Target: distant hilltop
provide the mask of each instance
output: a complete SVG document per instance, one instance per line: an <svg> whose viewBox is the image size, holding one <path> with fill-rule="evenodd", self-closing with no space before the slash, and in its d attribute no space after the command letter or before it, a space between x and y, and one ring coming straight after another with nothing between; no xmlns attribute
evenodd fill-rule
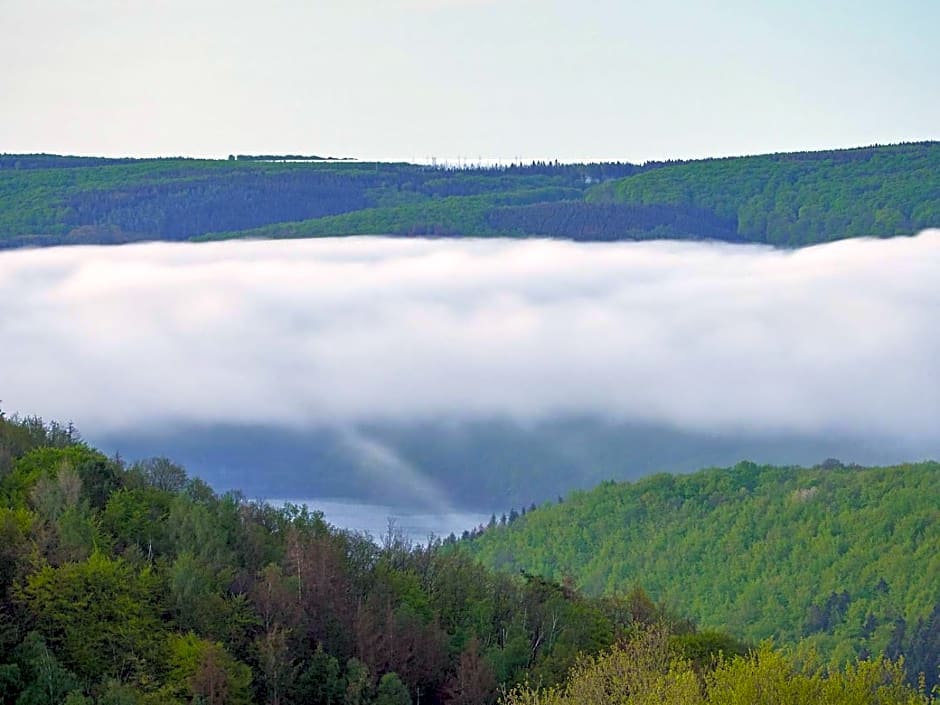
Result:
<svg viewBox="0 0 940 705"><path fill-rule="evenodd" d="M583 241L703 239L797 247L857 236L893 237L940 226L940 142L922 142L849 149L637 164L618 162L571 164L554 161L454 167L450 165L374 162L310 155L237 155L215 160L182 158L122 159L34 154L0 156L0 247L74 244L105 244L147 240L206 240L248 237L293 238L351 235L552 237Z"/></svg>
<svg viewBox="0 0 940 705"><path fill-rule="evenodd" d="M239 154L237 155L229 155L228 160L249 161L273 161L296 162L318 162L341 161L356 161L351 157L326 157L314 155L285 154L281 155L253 155Z"/></svg>

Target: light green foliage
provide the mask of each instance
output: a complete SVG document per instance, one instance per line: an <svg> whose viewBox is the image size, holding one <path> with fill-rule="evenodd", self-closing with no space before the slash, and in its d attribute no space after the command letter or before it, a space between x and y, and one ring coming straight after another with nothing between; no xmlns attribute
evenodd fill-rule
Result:
<svg viewBox="0 0 940 705"><path fill-rule="evenodd" d="M827 152L716 159L672 164L592 188L587 195L588 201L636 204L670 204L702 208L738 221L738 235L744 240L787 246L798 246L853 236L888 236L908 234L940 223L940 144L922 143Z"/></svg>
<svg viewBox="0 0 940 705"><path fill-rule="evenodd" d="M717 705L791 705L827 702L821 699L823 680L822 674L796 675L783 655L773 651L765 644L749 659L738 658L720 665L707 679L709 700Z"/></svg>
<svg viewBox="0 0 940 705"><path fill-rule="evenodd" d="M116 486L114 470L105 456L82 445L63 447L40 447L27 453L15 462L12 472L4 478L0 487L10 505L23 505L39 483L61 484L60 474L64 471L75 474L81 483L80 496L90 501L93 506L101 506L107 496ZM61 511L65 498L59 497L57 501L50 499L47 509L52 512ZM48 485L41 489L42 494L52 488Z"/></svg>
<svg viewBox="0 0 940 705"><path fill-rule="evenodd" d="M251 680L251 671L246 665L234 659L221 644L202 639L191 632L183 636L173 635L169 641L169 660L170 668L164 692L179 700L190 701L197 699L209 705L243 705L249 702L249 687Z"/></svg>
<svg viewBox="0 0 940 705"><path fill-rule="evenodd" d="M671 650L667 631L660 626L636 634L624 644L601 656L585 659L572 670L565 690L566 700L576 703L599 703L604 702L643 705L687 703L691 705L700 702L699 684L690 664L679 659Z"/></svg>
<svg viewBox="0 0 940 705"><path fill-rule="evenodd" d="M524 570L558 579L570 574L582 588L593 594L619 594L640 580L654 598L694 617L706 628L722 629L753 641L772 636L782 643L794 644L803 637L837 663L856 659L860 653L879 654L888 647L896 619L912 624L927 617L940 600L940 504L940 467L937 463L866 469L833 464L815 469L763 467L744 462L733 468L708 470L684 476L655 476L633 483L606 483L593 491L575 493L562 504L533 511L510 527L496 527L464 547L490 566L512 571Z"/></svg>
<svg viewBox="0 0 940 705"><path fill-rule="evenodd" d="M705 677L709 705L770 705L913 705L929 703L929 698L906 685L903 666L881 659L856 663L846 670L805 672L796 672L785 655L764 644L753 656L725 661Z"/></svg>
<svg viewBox="0 0 940 705"><path fill-rule="evenodd" d="M678 658L670 647L668 630L660 626L634 633L627 641L598 656L581 658L570 671L565 685L541 689L523 685L511 690L501 701L501 705L696 705L702 702L699 680L689 663Z"/></svg>
<svg viewBox="0 0 940 705"><path fill-rule="evenodd" d="M785 655L764 643L754 654L721 659L713 669L700 676L691 663L682 659L671 649L668 634L659 627L639 633L623 644L606 653L580 661L570 672L565 686L542 689L522 685L513 689L500 701L502 705L930 705L932 699L904 684L904 669L898 664L880 659L859 663L844 671L797 670Z"/></svg>
<svg viewBox="0 0 940 705"><path fill-rule="evenodd" d="M155 582L149 570L136 571L123 561L96 553L80 563L68 563L56 568L48 566L29 576L23 586L16 591L18 599L35 617L38 629L61 656L64 663L82 678L119 674L137 660L159 658L160 625L153 607Z"/></svg>

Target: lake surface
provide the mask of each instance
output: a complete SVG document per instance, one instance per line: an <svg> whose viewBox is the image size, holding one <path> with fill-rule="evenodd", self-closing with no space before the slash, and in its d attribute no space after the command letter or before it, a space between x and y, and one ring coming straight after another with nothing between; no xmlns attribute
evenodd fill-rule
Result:
<svg viewBox="0 0 940 705"><path fill-rule="evenodd" d="M387 534L390 523L414 543L426 543L430 535L443 538L452 532L458 536L465 530L470 530L489 521L490 515L468 512L454 511L431 513L426 510L410 510L405 508L357 502L353 500L335 499L268 499L269 503L275 506L282 506L286 503L305 505L312 511L321 511L326 521L338 528L369 534L378 542Z"/></svg>

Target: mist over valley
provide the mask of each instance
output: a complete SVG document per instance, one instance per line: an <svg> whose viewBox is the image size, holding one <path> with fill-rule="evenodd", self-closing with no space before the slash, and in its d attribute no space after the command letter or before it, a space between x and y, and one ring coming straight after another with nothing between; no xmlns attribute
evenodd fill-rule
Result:
<svg viewBox="0 0 940 705"><path fill-rule="evenodd" d="M341 498L423 509L497 511L544 501L607 480L733 464L739 460L812 465L831 457L864 465L940 456L940 338L934 325L940 314L940 232L928 231L912 238L846 241L794 251L711 243L578 243L549 240L447 240L367 238L54 248L0 254L0 358L4 408L78 421L87 439L127 458L169 455L221 489L240 489L250 497Z"/></svg>
<svg viewBox="0 0 940 705"><path fill-rule="evenodd" d="M737 3L505 0L47 2L0 0L0 536L0 705L940 705L940 99L939 3Z"/></svg>

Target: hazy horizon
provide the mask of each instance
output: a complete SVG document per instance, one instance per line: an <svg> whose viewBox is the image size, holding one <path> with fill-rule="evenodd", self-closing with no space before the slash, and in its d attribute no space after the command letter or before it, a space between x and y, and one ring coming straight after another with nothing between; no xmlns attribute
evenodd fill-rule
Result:
<svg viewBox="0 0 940 705"><path fill-rule="evenodd" d="M783 151L740 152L668 156L633 162L612 156L598 156L561 160L545 156L525 158L504 156L474 157L467 155L432 155L417 157L404 157L374 158L351 155L317 154L303 154L301 150L288 148L270 156L290 155L323 157L322 163L349 161L369 164L375 162L391 164L404 163L419 165L431 165L459 169L463 168L490 167L518 164L529 164L546 161L564 164L612 163L623 162L641 165L647 163L663 161L693 161L713 159L730 159L800 152L824 152L910 144L940 142L940 136L932 138L913 139L890 143L878 142L862 144L841 144L837 146L824 145ZM231 152L227 154L177 154L173 153L155 154L71 152L46 152L30 153L57 156L114 159L158 160L163 159L224 160L238 154L257 155L262 153ZM30 154L25 152L0 152L0 154ZM319 164L317 160L304 160Z"/></svg>
<svg viewBox="0 0 940 705"><path fill-rule="evenodd" d="M0 57L11 69L0 76L5 109L0 115L0 151L127 156L226 156L233 153L308 153L383 161L439 158L635 162L824 149L940 138L940 95L926 88L940 71L932 29L940 22L940 5L923 0L897 5L869 2L819 4L806 2L726 3L718 7L675 1L640 7L606 0L587 5L536 0L359 0L347 3L309 3L281 0L259 9L244 1L124 3L113 0L12 0L0 4L0 21L7 30Z"/></svg>

